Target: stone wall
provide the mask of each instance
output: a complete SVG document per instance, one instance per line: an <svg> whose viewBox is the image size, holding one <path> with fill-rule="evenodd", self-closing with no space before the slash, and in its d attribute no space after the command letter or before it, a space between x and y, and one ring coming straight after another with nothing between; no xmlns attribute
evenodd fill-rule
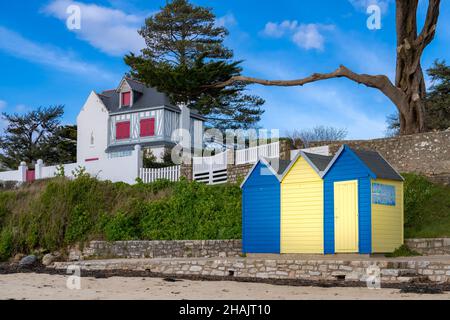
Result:
<svg viewBox="0 0 450 320"><path fill-rule="evenodd" d="M241 255L242 246L240 240L200 240L198 241L120 241L116 242L92 241L82 248L76 246L69 249L69 260L74 261L88 259L135 258L178 258L201 257L237 257Z"/></svg>
<svg viewBox="0 0 450 320"><path fill-rule="evenodd" d="M181 177L185 177L188 181L192 181L193 179L193 169L192 164L182 164L180 170L180 175Z"/></svg>
<svg viewBox="0 0 450 320"><path fill-rule="evenodd" d="M450 255L450 238L437 238L433 239L409 239L405 240L405 244L411 249L416 251L425 256L432 255Z"/></svg>
<svg viewBox="0 0 450 320"><path fill-rule="evenodd" d="M241 165L228 165L227 172L228 170L228 182L231 183L237 183L243 181L243 180L254 165L255 164L243 164Z"/></svg>
<svg viewBox="0 0 450 320"><path fill-rule="evenodd" d="M278 259L250 258L222 258L208 259L193 258L189 259L148 259L114 260L71 262L56 262L52 267L62 270L67 268L67 266L75 264L81 266L81 272L96 270L109 271L114 270L145 271L164 276L192 276L237 278L254 280L261 279L323 281L367 281L368 274L380 277L381 283L402 283L418 281L450 282L450 264L448 260L422 260L410 258L402 260L396 259L380 259L342 260L337 258L320 260L312 259L290 259L282 258Z"/></svg>
<svg viewBox="0 0 450 320"><path fill-rule="evenodd" d="M422 174L430 178L435 181L450 184L450 130L447 131L426 133L389 138L369 140L359 140L332 142L322 142L312 143L311 147L326 145L330 145L330 151L334 154L344 143L356 148L369 149L375 150L379 152L400 172L412 172Z"/></svg>

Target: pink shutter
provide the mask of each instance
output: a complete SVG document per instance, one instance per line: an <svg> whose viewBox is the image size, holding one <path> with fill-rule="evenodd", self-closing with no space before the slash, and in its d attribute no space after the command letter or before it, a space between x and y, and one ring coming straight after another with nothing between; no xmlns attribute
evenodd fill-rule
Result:
<svg viewBox="0 0 450 320"><path fill-rule="evenodd" d="M129 121L127 122L122 122L116 123L116 139L120 140L122 139L126 139L130 138L130 123Z"/></svg>
<svg viewBox="0 0 450 320"><path fill-rule="evenodd" d="M140 120L140 136L143 137L148 137L155 136L155 119L153 118L149 118L151 119L144 119Z"/></svg>
<svg viewBox="0 0 450 320"><path fill-rule="evenodd" d="M129 92L125 92L123 93L122 94L122 106L129 106L131 105L130 101L131 103L131 93Z"/></svg>

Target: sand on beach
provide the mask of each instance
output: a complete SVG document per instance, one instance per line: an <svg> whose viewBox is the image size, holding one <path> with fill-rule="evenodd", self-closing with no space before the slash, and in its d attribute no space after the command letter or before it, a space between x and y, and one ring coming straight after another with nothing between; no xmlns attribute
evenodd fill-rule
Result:
<svg viewBox="0 0 450 320"><path fill-rule="evenodd" d="M319 300L324 299L338 300L342 299L363 300L389 300L406 299L410 300L439 299L450 299L450 293L431 295L409 294L402 294L398 289L387 289L373 290L366 288L330 288L281 286L266 284L234 282L226 281L196 281L182 280L174 282L168 282L161 278L141 278L115 277L98 279L86 277L81 278L81 289L68 289L66 285L69 276L27 273L0 275L0 299L69 299L82 300L115 299L124 300L135 299L176 300L180 299L197 300L281 300L285 299L304 300Z"/></svg>

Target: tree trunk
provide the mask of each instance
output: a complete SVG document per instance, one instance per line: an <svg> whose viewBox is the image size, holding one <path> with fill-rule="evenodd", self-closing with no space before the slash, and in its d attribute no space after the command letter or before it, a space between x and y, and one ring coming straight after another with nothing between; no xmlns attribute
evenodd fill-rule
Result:
<svg viewBox="0 0 450 320"><path fill-rule="evenodd" d="M439 14L440 0L429 0L427 15L421 34L417 34L417 14L418 0L396 0L397 57L395 86L386 75L376 75L358 74L341 65L335 72L323 74L314 74L306 78L295 80L267 80L241 76L234 77L227 81L212 86L223 87L235 82L254 83L269 86L302 86L309 83L334 78L344 77L353 81L379 90L389 98L398 109L400 122L400 134L404 135L424 132L426 128L425 121L426 111L425 106L426 88L420 60L424 50L434 38Z"/></svg>

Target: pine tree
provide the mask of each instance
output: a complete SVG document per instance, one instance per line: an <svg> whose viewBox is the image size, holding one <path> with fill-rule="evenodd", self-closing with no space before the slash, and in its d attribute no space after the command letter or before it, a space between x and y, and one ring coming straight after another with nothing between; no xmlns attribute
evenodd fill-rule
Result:
<svg viewBox="0 0 450 320"><path fill-rule="evenodd" d="M450 66L446 65L445 61L440 61L436 60L431 68L427 70L428 75L430 76L433 84L428 93L426 102L427 110L427 121L426 121L428 129L433 130L445 130L450 128Z"/></svg>
<svg viewBox="0 0 450 320"><path fill-rule="evenodd" d="M175 104L183 103L196 110L208 119L209 124L217 128L248 128L256 125L263 113L261 107L264 103L264 99L244 93L246 86L241 83L237 83L227 88L217 88L213 86L241 73L240 61L232 61L233 52L224 46L223 42L228 34L227 29L216 25L216 18L211 9L194 5L185 0L174 0L169 2L156 14L146 19L145 24L139 32L146 42L146 47L139 56L131 54L125 56L125 61L131 68L131 76L162 92L166 93Z"/></svg>

